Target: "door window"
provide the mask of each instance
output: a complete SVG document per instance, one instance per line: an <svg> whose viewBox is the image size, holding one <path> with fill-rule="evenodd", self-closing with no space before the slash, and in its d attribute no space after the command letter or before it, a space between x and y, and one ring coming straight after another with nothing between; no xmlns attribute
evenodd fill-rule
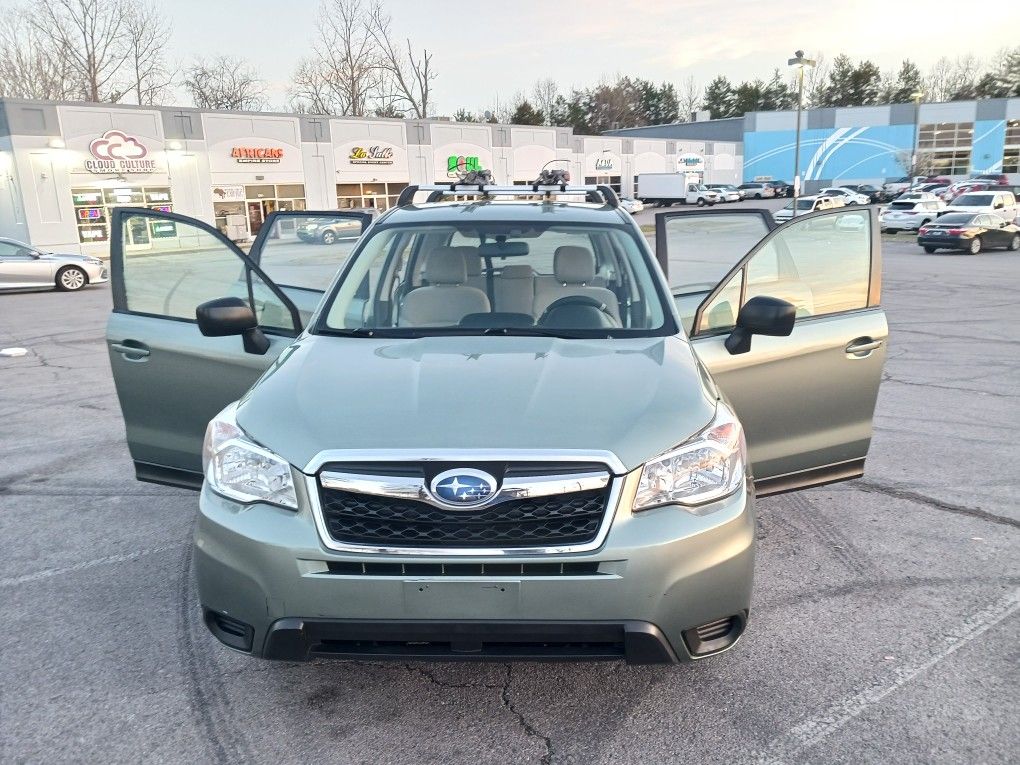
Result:
<svg viewBox="0 0 1020 765"><path fill-rule="evenodd" d="M0 257L11 260L15 259L24 260L29 260L33 259L32 251L24 246L10 242L0 242Z"/></svg>
<svg viewBox="0 0 1020 765"><path fill-rule="evenodd" d="M844 211L821 217L795 221L764 242L760 247L703 308L696 333L729 331L735 325L736 313L732 308L734 295L744 292L738 306L759 294L785 300L796 306L798 319L861 309L868 306L871 272L871 217L867 212Z"/></svg>
<svg viewBox="0 0 1020 765"><path fill-rule="evenodd" d="M756 213L735 213L715 211L697 214L687 212L676 214L664 214L664 239L665 251L668 255L668 277L670 286L681 291L700 285L713 286L730 271L737 259L747 252L769 232L769 225L764 216ZM657 241L657 252L662 253L662 248Z"/></svg>
<svg viewBox="0 0 1020 765"><path fill-rule="evenodd" d="M257 257L259 265L271 280L281 287L288 287L324 292L339 269L346 261L361 235L368 218L360 214L303 214L279 215L267 220L260 237L261 246Z"/></svg>
<svg viewBox="0 0 1020 765"><path fill-rule="evenodd" d="M224 241L196 223L156 216L126 215L121 218L120 238L125 245L131 241L132 233L141 230L152 232L150 247L139 250L123 248L122 259L124 308L131 312L195 322L195 307L209 300L231 296L247 299L255 311L267 318L266 327L292 332L297 330L287 307L253 272L251 293L246 278L246 265L240 254Z"/></svg>

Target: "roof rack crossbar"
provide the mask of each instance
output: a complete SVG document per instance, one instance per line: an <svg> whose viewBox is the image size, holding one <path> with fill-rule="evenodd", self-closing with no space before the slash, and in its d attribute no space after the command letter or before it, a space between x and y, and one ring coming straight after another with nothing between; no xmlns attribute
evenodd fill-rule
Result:
<svg viewBox="0 0 1020 765"><path fill-rule="evenodd" d="M583 195L588 202L602 202L612 208L619 208L619 199L615 191L607 185L588 185L572 186L565 184L546 185L535 183L524 185L502 186L478 184L466 184L454 182L447 184L436 184L409 186L402 190L397 201L397 207L412 205L414 196L418 191L429 191L428 202L439 201L444 195L478 196L488 197L497 196L529 196L544 193L547 197L553 194L572 194Z"/></svg>

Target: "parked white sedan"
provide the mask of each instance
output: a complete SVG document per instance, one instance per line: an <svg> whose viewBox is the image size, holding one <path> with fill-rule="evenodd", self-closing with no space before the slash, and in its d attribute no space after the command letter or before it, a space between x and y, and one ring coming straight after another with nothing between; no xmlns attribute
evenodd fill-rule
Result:
<svg viewBox="0 0 1020 765"><path fill-rule="evenodd" d="M845 205L849 206L854 205L867 205L871 201L869 196L855 191L855 190L843 187L831 187L823 189L819 192L819 196L842 197Z"/></svg>
<svg viewBox="0 0 1020 765"><path fill-rule="evenodd" d="M108 281L108 271L100 259L85 255L48 253L16 240L0 238L0 291L13 291L47 289L56 289L66 291L77 291L90 284L98 284Z"/></svg>

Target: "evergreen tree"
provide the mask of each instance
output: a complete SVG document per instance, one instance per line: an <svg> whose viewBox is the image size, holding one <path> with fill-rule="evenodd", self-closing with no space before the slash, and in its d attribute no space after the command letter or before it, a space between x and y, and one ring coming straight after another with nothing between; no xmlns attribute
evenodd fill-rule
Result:
<svg viewBox="0 0 1020 765"><path fill-rule="evenodd" d="M541 112L534 108L527 99L523 99L518 104L510 119L511 124L526 125L540 125L544 124L544 118Z"/></svg>
<svg viewBox="0 0 1020 765"><path fill-rule="evenodd" d="M478 120L477 116L475 113L463 108L459 108L453 115L453 120L457 122L477 122Z"/></svg>
<svg viewBox="0 0 1020 765"><path fill-rule="evenodd" d="M922 90L922 76L917 66L908 59L903 61L900 69L888 92L882 100L886 103L906 103L912 100L914 93Z"/></svg>
<svg viewBox="0 0 1020 765"><path fill-rule="evenodd" d="M980 98L1004 98L1020 96L1020 46L1011 50L1005 50L1000 52L997 57L997 65L981 77L976 87L976 95Z"/></svg>
<svg viewBox="0 0 1020 765"><path fill-rule="evenodd" d="M718 76L709 83L705 90L701 108L710 112L711 118L718 119L733 116L734 112L733 106L734 102L734 88L728 79L723 76Z"/></svg>
<svg viewBox="0 0 1020 765"><path fill-rule="evenodd" d="M762 110L788 110L796 107L797 94L780 74L780 70L776 67L772 77L764 89Z"/></svg>

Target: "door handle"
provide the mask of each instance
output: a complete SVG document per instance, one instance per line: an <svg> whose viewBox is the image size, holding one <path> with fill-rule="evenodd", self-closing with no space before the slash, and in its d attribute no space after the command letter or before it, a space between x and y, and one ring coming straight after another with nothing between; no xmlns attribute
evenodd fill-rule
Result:
<svg viewBox="0 0 1020 765"><path fill-rule="evenodd" d="M882 345L883 340L875 340L869 337L862 337L851 341L845 348L845 352L853 358L865 358Z"/></svg>
<svg viewBox="0 0 1020 765"><path fill-rule="evenodd" d="M142 361L150 355L150 351L148 347L141 343L129 345L128 342L135 342L133 341L127 341L124 343L112 343L110 347L114 351L120 353L131 361Z"/></svg>

